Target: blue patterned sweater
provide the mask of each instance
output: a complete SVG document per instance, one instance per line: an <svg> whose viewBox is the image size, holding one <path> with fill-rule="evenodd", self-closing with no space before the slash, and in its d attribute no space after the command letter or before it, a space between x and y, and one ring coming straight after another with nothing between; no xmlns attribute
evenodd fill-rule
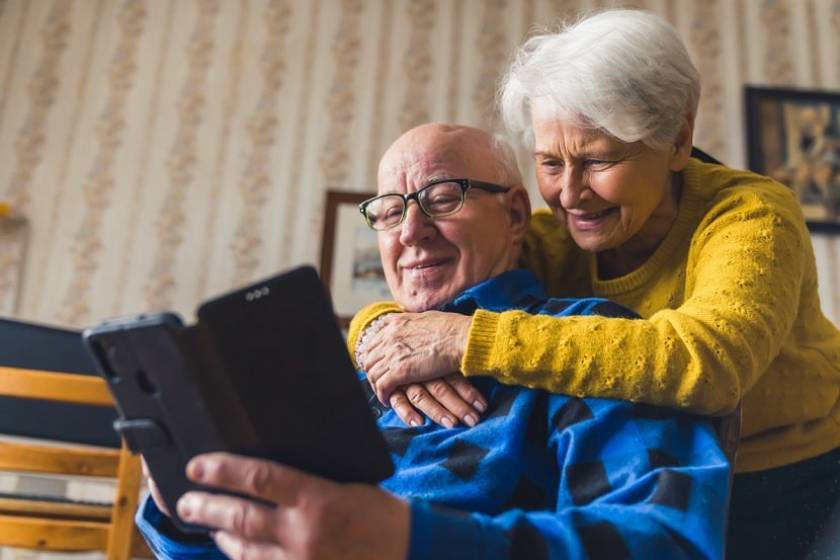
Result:
<svg viewBox="0 0 840 560"><path fill-rule="evenodd" d="M369 398L396 465L396 473L381 486L411 501L410 559L520 559L722 558L730 468L709 422L700 417L628 402L564 396L516 386L506 386L490 378L472 378L490 405L481 422L475 427L442 428L428 421L416 428L406 428L393 411L381 407L373 396ZM466 290L442 310L470 314L478 308L499 311L519 308L533 314L633 316L628 310L602 299L548 299L531 272L516 269ZM175 559L224 558L211 542L183 542L167 533L162 515L148 497L138 512L137 523L158 557Z"/></svg>

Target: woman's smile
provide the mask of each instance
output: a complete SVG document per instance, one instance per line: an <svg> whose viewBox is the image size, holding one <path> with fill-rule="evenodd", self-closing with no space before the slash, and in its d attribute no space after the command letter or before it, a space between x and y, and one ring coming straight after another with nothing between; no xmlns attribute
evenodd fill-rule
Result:
<svg viewBox="0 0 840 560"><path fill-rule="evenodd" d="M619 207L613 207L595 212L586 212L578 210L564 210L566 217L566 222L568 226L582 232L597 232L608 222L618 215Z"/></svg>

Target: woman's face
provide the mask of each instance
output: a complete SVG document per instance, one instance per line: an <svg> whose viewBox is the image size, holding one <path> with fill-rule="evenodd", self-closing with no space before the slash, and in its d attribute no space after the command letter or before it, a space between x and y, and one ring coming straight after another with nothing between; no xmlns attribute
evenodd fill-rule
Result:
<svg viewBox="0 0 840 560"><path fill-rule="evenodd" d="M637 236L663 229L656 222L667 218L669 227L675 214L676 204L671 198L670 181L673 163L673 153L655 151L640 142L624 143L605 133L575 126L553 116L541 116L536 112L532 120L535 142L534 151L537 181L541 194L560 222L565 224L576 244L586 251L597 252L618 248Z"/></svg>

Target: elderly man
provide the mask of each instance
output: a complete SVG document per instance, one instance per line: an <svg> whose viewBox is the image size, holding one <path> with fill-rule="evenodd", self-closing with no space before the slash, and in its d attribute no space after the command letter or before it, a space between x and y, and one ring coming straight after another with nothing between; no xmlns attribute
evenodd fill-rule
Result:
<svg viewBox="0 0 840 560"><path fill-rule="evenodd" d="M477 378L475 388L481 395L460 394L486 416L480 424L464 418L466 426L441 426L426 420L407 428L393 409L381 408L378 422L392 453L397 472L380 487L335 483L271 462L220 454L200 455L188 465L188 476L197 482L261 500L197 493L186 494L178 504L179 514L188 521L216 528L211 542L182 541L151 499L138 512L138 523L158 556L174 558L212 558L222 550L233 558L624 558L721 557L730 468L710 426L701 418L620 401L568 397L499 383L491 378ZM368 224L379 233L379 248L388 284L396 300L407 310L441 309L471 315L478 308L494 310L520 309L550 315L606 314L632 317L630 312L603 300L548 299L530 272L516 268L530 213L528 199L509 149L484 132L461 126L431 124L412 129L396 141L383 157L379 171L379 195L361 205Z"/></svg>

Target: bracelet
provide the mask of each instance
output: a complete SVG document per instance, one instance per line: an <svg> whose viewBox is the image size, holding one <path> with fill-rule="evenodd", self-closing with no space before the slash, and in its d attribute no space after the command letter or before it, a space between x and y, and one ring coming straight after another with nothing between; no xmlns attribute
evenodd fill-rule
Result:
<svg viewBox="0 0 840 560"><path fill-rule="evenodd" d="M354 352L356 362L360 370L364 371L367 368L365 368L361 357L366 350L367 345L376 333L384 327L384 319L387 314L383 314L375 319L363 332L359 338L355 347Z"/></svg>

